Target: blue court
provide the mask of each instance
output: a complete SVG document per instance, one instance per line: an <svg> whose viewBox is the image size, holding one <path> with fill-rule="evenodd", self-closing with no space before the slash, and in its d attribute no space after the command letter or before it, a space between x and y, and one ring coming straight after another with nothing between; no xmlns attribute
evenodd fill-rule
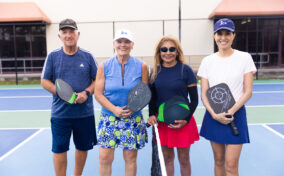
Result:
<svg viewBox="0 0 284 176"><path fill-rule="evenodd" d="M16 88L14 89L0 88L0 123L2 123L0 130L0 176L7 176L16 175L25 176L47 176L54 175L51 147L51 134L49 120L50 110L52 98L50 93L40 88ZM247 104L250 139L251 143L243 146L240 162L240 175L245 176L250 176L254 175L263 176L283 176L284 170L284 118L282 117L284 113L284 83L274 83L272 84L255 84L252 97ZM213 154L209 142L203 138L191 146L191 163L193 176L202 176L213 175ZM138 170L137 175L145 176L150 175L151 159L151 143L152 135L151 128L148 128L149 142L146 147L138 152ZM98 175L98 146L89 152L84 172L84 176ZM115 153L115 159L113 165L113 175L116 176L124 175L124 163L121 149L117 149ZM67 175L72 175L74 164L74 147L71 141L71 147L68 153L68 170ZM200 124L203 118L204 108L201 102L195 115L196 121ZM178 162L176 159L175 164L175 175L179 176L179 169ZM34 123L36 119L41 119L45 122L40 126ZM95 102L95 109L100 109L99 105Z"/></svg>

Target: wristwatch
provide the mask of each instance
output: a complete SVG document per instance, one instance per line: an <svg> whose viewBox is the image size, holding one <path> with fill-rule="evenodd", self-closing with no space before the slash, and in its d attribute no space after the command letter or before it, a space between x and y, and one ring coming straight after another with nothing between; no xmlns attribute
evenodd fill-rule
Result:
<svg viewBox="0 0 284 176"><path fill-rule="evenodd" d="M88 97L92 95L91 94L88 90L83 90L87 93L86 94Z"/></svg>

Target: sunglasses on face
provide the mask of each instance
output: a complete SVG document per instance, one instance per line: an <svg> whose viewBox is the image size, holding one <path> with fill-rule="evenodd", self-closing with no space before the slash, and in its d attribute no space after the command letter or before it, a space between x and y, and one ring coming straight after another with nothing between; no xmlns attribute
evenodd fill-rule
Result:
<svg viewBox="0 0 284 176"><path fill-rule="evenodd" d="M165 48L167 47L163 47L159 49L161 50L159 51L164 52L169 52L167 51L171 52L175 52L176 50L176 48L175 47Z"/></svg>

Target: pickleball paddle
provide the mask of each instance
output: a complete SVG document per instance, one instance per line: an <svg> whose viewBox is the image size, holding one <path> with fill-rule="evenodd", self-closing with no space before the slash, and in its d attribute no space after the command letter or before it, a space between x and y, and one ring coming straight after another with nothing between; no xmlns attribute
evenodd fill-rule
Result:
<svg viewBox="0 0 284 176"><path fill-rule="evenodd" d="M127 104L125 109L129 109L135 112L137 112L143 109L149 102L151 98L151 92L147 84L141 81L139 84L138 84L132 89L131 90L128 95L128 99Z"/></svg>
<svg viewBox="0 0 284 176"><path fill-rule="evenodd" d="M228 111L235 103L234 97L233 96L228 85L224 83L221 83L209 88L206 93L206 95L211 106L215 113L217 114L225 112L229 112ZM230 124L233 131L233 133L235 136L239 135L239 132L233 120ZM233 116L228 115L227 118L231 118Z"/></svg>
<svg viewBox="0 0 284 176"><path fill-rule="evenodd" d="M61 98L59 99L61 99L70 104L73 104L76 98L76 95L74 91L73 90L73 89L70 84L69 84L65 81L59 78L55 80L56 90L57 95Z"/></svg>
<svg viewBox="0 0 284 176"><path fill-rule="evenodd" d="M187 100L180 96L174 96L165 102L160 105L158 109L158 117L157 117L160 122L163 122L167 124L174 124L175 122L175 120L184 120L189 117L190 111Z"/></svg>

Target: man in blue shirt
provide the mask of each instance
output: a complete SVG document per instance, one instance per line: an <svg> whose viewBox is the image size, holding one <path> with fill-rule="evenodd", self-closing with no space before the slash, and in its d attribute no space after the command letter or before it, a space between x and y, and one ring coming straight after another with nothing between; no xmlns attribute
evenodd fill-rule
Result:
<svg viewBox="0 0 284 176"><path fill-rule="evenodd" d="M73 140L76 148L75 155L75 162L74 175L82 175L83 170L87 156L88 150L92 149L97 142L96 136L92 95L94 92L95 81L97 69L97 63L94 57L88 52L77 46L77 42L80 35L75 21L71 19L65 19L60 22L59 27L59 32L58 36L64 45L61 48L53 51L47 56L44 66L41 78L41 84L43 88L53 94L53 98L51 114L52 146L54 168L57 176L66 175L67 161L67 152L69 149L71 134L73 134ZM59 98L56 93L56 87L54 83L57 78L60 78L69 83L76 93L77 97L73 104L68 104Z"/></svg>

